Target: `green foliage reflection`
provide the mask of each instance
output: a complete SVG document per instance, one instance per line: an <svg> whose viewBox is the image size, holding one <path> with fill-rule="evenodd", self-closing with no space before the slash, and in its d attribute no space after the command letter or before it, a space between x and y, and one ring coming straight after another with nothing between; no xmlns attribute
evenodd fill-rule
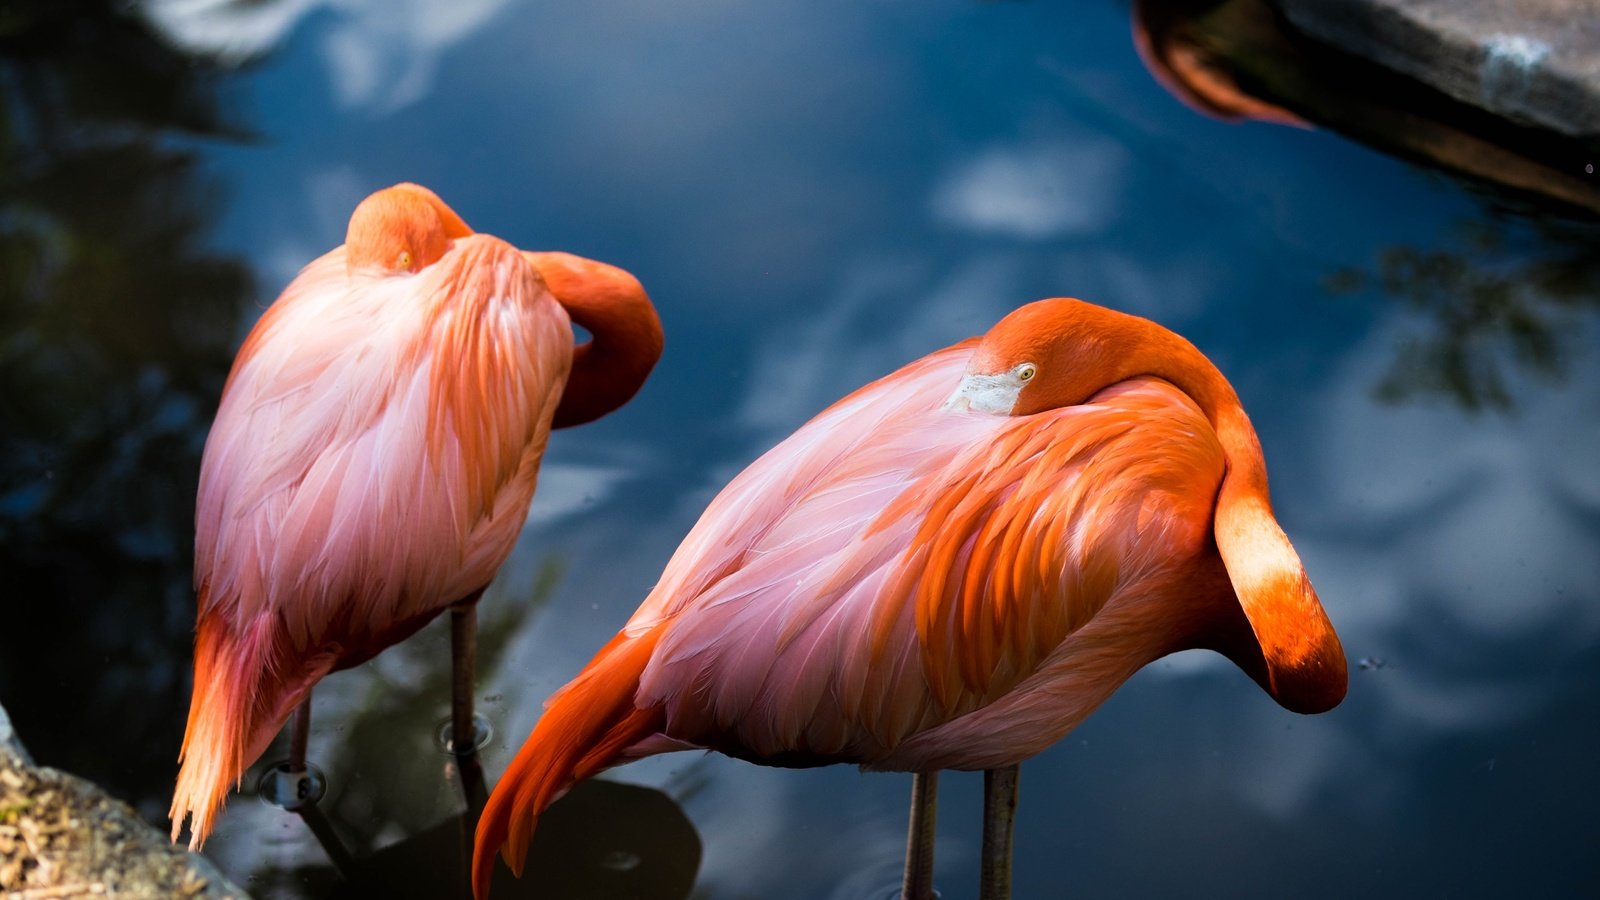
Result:
<svg viewBox="0 0 1600 900"><path fill-rule="evenodd" d="M1541 221L1533 247L1523 247L1511 236L1524 231L1512 221L1475 225L1456 248L1425 250L1410 246L1390 247L1381 254L1375 272L1345 270L1331 275L1326 285L1336 293L1375 287L1413 312L1417 324L1397 348L1395 360L1374 390L1378 399L1391 403L1444 399L1474 413L1485 410L1511 411L1515 405L1514 384L1522 377L1553 384L1563 381L1573 355L1586 349L1584 336L1600 306L1600 229L1593 224L1547 219Z"/></svg>
<svg viewBox="0 0 1600 900"><path fill-rule="evenodd" d="M189 577L194 487L203 435L231 357L235 320L252 289L245 265L204 247L216 201L186 141L241 137L242 129L223 114L223 69L165 44L118 2L20 0L0 12L0 567L8 583L10 626L0 631L0 693L40 760L90 776L137 802L163 796L182 723L193 606ZM116 735L116 757L83 736L90 730Z"/></svg>

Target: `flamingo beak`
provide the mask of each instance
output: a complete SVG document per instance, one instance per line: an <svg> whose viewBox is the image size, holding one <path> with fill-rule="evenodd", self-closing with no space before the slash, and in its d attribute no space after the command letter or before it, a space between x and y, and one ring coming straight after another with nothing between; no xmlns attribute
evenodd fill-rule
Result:
<svg viewBox="0 0 1600 900"><path fill-rule="evenodd" d="M1014 373L1005 372L989 375L971 373L964 375L956 390L941 408L948 411L971 411L997 415L1009 415L1015 408L1023 383Z"/></svg>

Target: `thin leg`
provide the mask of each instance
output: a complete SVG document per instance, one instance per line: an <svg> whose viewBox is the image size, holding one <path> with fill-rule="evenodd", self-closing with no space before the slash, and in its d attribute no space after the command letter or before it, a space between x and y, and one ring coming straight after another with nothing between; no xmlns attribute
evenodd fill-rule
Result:
<svg viewBox="0 0 1600 900"><path fill-rule="evenodd" d="M486 803L488 794L483 767L478 752L474 751L464 755L457 756L455 760L461 780L467 811L468 821L474 824Z"/></svg>
<svg viewBox="0 0 1600 900"><path fill-rule="evenodd" d="M312 698L309 690L294 714L290 735L289 758L283 766L282 776L285 786L280 801L300 816L337 870L347 878L352 869L352 857L317 804L324 790L321 773L312 771L307 764L307 751L310 727Z"/></svg>
<svg viewBox="0 0 1600 900"><path fill-rule="evenodd" d="M476 645L476 602L481 593L451 608L452 684L452 709L451 742L467 808L467 822L474 823L486 802L488 793L481 763L476 753L479 737L473 709Z"/></svg>
<svg viewBox="0 0 1600 900"><path fill-rule="evenodd" d="M912 795L904 876L902 890L902 900L931 900L935 895L933 887L933 870L936 828L936 803L938 771L913 773Z"/></svg>
<svg viewBox="0 0 1600 900"><path fill-rule="evenodd" d="M1015 813L1018 801L1018 765L985 771L985 797L980 900L1008 900L1011 896L1011 873L1012 837Z"/></svg>
<svg viewBox="0 0 1600 900"><path fill-rule="evenodd" d="M475 676L476 638L476 606L476 597L471 601L451 607L452 689L452 748L458 755L475 749L474 705L473 696Z"/></svg>
<svg viewBox="0 0 1600 900"><path fill-rule="evenodd" d="M309 689L296 711L291 732L288 763L290 771L297 773L305 771L311 714L311 693Z"/></svg>
<svg viewBox="0 0 1600 900"><path fill-rule="evenodd" d="M329 821L315 802L309 802L302 805L296 810L341 876L349 880L353 871L353 857L345 847Z"/></svg>

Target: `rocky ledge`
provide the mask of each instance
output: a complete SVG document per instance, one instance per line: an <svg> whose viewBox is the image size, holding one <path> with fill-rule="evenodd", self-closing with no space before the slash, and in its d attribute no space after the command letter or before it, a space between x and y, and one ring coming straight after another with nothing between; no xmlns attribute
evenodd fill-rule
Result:
<svg viewBox="0 0 1600 900"><path fill-rule="evenodd" d="M248 899L248 895L222 877L206 859L175 846L143 820L128 805L114 799L88 781L51 768L35 766L13 730L4 707L0 705L0 896L39 900L83 897Z"/></svg>
<svg viewBox="0 0 1600 900"><path fill-rule="evenodd" d="M1592 147L1600 145L1600 1L1582 0L1273 0L1289 23L1309 37L1419 81L1455 99L1513 121L1577 139Z"/></svg>

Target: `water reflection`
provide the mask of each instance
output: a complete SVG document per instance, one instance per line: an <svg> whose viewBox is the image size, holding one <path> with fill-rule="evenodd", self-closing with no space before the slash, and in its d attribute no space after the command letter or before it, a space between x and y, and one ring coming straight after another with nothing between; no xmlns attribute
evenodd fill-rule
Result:
<svg viewBox="0 0 1600 900"><path fill-rule="evenodd" d="M530 846L526 873L520 884L503 876L494 883L495 896L542 896L592 900L628 897L644 900L678 900L690 896L698 874L702 845L689 819L665 793L647 788L598 780L577 787L548 810L540 825L552 833L545 839L536 836Z"/></svg>
<svg viewBox="0 0 1600 900"><path fill-rule="evenodd" d="M252 288L245 265L206 246L217 195L187 138L239 138L243 128L226 114L224 73L206 58L175 51L113 2L37 0L7 4L0 26L0 378L0 569L6 574L9 622L0 635L0 692L37 757L110 785L122 796L147 797L166 779L181 726L194 597L188 584L194 486L202 437L231 356L236 315ZM119 736L116 756L83 735L96 731ZM24 652L28 645L52 647L52 653Z"/></svg>
<svg viewBox="0 0 1600 900"><path fill-rule="evenodd" d="M1562 384L1578 356L1592 351L1593 313L1600 311L1600 224L1544 217L1531 223L1519 216L1505 216L1470 225L1450 247L1432 248L1404 245L1384 249L1374 270L1345 269L1328 276L1329 289L1342 293L1376 289L1406 307L1410 328L1398 341L1397 358L1375 387L1376 397L1388 403L1437 399L1453 402L1470 411L1514 409L1517 383L1530 380Z"/></svg>
<svg viewBox="0 0 1600 900"><path fill-rule="evenodd" d="M1290 111L1253 93L1239 82L1249 79L1231 60L1243 52L1267 53L1280 52L1281 36L1259 4L1224 3L1219 0L1134 0L1132 11L1133 40L1144 65L1162 86L1197 111L1228 121L1259 120L1304 128L1305 121Z"/></svg>
<svg viewBox="0 0 1600 900"><path fill-rule="evenodd" d="M327 774L328 792L318 807L331 835L320 834L277 806L248 797L248 787L280 757L285 735L245 777L247 796L234 796L206 850L228 870L254 872L249 888L257 897L465 897L474 823L463 814L457 762L436 745L437 726L449 713L450 663L447 622L440 620L351 674L319 683L308 758ZM636 897L646 900L677 900L688 895L699 868L701 841L674 797L693 797L695 769L690 767L663 790L598 781L578 787L547 813L556 826L542 829L529 851L529 877L518 881L501 872L495 883L495 896ZM558 556L547 556L533 575L531 591L518 597L496 583L479 605L478 673L482 685L506 678L507 651L514 638L537 620L564 581L566 563ZM484 758L491 775L503 768L507 743L514 749L522 735L496 736ZM499 721L502 697L483 697L481 710Z"/></svg>
<svg viewBox="0 0 1600 900"><path fill-rule="evenodd" d="M306 19L321 17L317 40L338 105L372 114L392 113L417 101L432 90L440 58L451 49L491 24L511 0L453 0L449 3L397 2L390 0L144 0L138 11L169 41L190 52L235 64L270 53Z"/></svg>
<svg viewBox="0 0 1600 900"><path fill-rule="evenodd" d="M351 852L359 856L426 832L459 806L462 794L456 760L438 746L438 723L448 716L452 672L449 648L436 645L443 628L431 628L426 639L397 645L385 652L383 663L363 667L361 683L333 691L332 701L324 707L319 689L320 728L314 718L315 751L309 758L327 773L333 789L319 806ZM492 589L479 607L478 667L484 682L495 678L503 664L509 639L547 604L563 574L560 558L546 558L528 595L514 598ZM279 758L269 751L245 779L251 783L259 769L269 768ZM234 839L250 843L247 835L236 835Z"/></svg>
<svg viewBox="0 0 1600 900"><path fill-rule="evenodd" d="M1196 109L1230 120L1253 119L1300 125L1306 119L1388 152L1528 196L1600 213L1600 185L1584 174L1583 163L1592 162L1593 150L1570 138L1509 123L1371 63L1329 49L1296 33L1268 0L1140 0L1133 5L1134 34L1148 68L1162 84Z"/></svg>
<svg viewBox="0 0 1600 900"><path fill-rule="evenodd" d="M1473 411L1514 407L1512 382L1525 377L1559 384L1574 353L1586 351L1583 312L1600 308L1600 223L1574 208L1600 212L1600 192L1570 165L1577 148L1564 138L1510 127L1359 61L1344 58L1292 32L1273 8L1260 0L1137 0L1132 7L1134 40L1149 71L1165 87L1196 110L1228 121L1255 120L1304 126L1303 116L1385 149L1497 185L1488 202L1500 212L1462 228L1450 247L1399 244L1382 250L1372 269L1342 268L1327 275L1323 285L1332 293L1380 292L1410 311L1413 331L1399 340L1394 363L1374 388L1377 398L1392 403L1443 399ZM1557 213L1529 205L1535 198L1555 204Z"/></svg>

